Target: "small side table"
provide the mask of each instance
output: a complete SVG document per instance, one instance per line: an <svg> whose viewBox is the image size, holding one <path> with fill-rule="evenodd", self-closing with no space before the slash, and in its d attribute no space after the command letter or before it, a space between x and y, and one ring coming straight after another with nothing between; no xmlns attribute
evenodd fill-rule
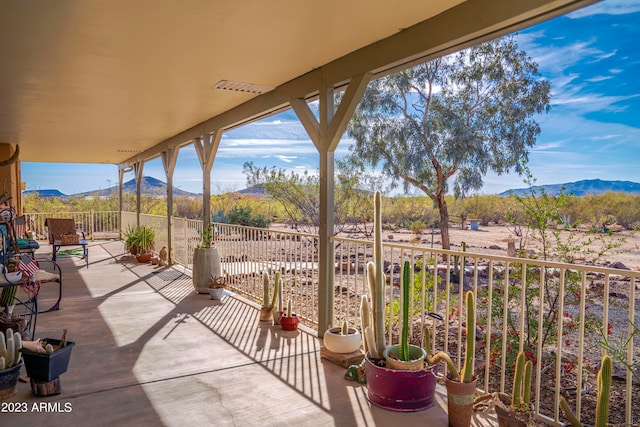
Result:
<svg viewBox="0 0 640 427"><path fill-rule="evenodd" d="M77 244L64 244L64 246L60 240L54 240L53 247L53 261L56 261L57 253L62 247L73 246L81 246L83 250L83 255L82 257L85 261L86 268L88 268L88 244L86 240L79 240Z"/></svg>

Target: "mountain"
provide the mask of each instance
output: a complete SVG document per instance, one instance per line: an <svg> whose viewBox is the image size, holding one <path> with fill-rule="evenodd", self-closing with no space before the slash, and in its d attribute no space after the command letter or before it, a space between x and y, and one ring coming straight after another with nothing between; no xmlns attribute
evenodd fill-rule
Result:
<svg viewBox="0 0 640 427"><path fill-rule="evenodd" d="M589 195L597 195L609 192L621 192L631 194L636 194L640 195L640 183L628 181L608 181L597 179L592 180L583 180L575 182L560 184L555 184L536 186L531 187L538 195L542 187L548 195L558 195L562 187L566 188L565 193L571 193L578 197ZM516 195L525 195L530 194L530 188L519 188L500 193L499 196L509 196L511 192Z"/></svg>
<svg viewBox="0 0 640 427"><path fill-rule="evenodd" d="M59 198L82 197L108 197L118 193L118 185L104 189L96 190L68 195L66 195L57 190L47 189L49 190L32 190L24 191L22 195L37 193L42 198L61 197ZM141 185L141 191L143 195L160 196L165 196L167 186L165 182L152 177L144 176ZM135 178L131 180L123 183L123 193L136 193L136 185ZM195 197L201 197L201 194L193 193L179 189L174 187L173 192L174 196Z"/></svg>

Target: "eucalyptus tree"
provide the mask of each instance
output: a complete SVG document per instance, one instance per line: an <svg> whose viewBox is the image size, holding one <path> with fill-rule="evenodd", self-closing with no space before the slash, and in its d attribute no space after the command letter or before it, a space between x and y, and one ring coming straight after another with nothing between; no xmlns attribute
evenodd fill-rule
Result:
<svg viewBox="0 0 640 427"><path fill-rule="evenodd" d="M509 36L481 44L377 80L370 83L350 123L348 135L356 141L351 149L351 156L367 165L380 168L384 176L391 179L392 187L403 181L405 193L412 186L424 192L438 206L443 249L450 249L448 229L449 217L445 198L451 180L454 194L458 197L482 188L484 175L490 170L500 174L514 170L521 175L521 166L528 156L528 148L533 146L541 129L536 121L536 115L549 111L550 84L539 75L536 63L518 48L515 36Z"/></svg>

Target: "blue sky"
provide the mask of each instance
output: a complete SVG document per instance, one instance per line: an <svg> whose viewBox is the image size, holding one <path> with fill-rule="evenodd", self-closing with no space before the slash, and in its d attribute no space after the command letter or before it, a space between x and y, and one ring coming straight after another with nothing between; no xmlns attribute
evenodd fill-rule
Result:
<svg viewBox="0 0 640 427"><path fill-rule="evenodd" d="M640 181L640 50L636 48L640 40L640 0L606 0L592 6L521 31L517 42L538 64L541 75L550 81L552 90L551 112L538 118L542 130L535 147L531 148L529 166L538 184L552 184L591 179ZM293 112L288 111L224 134L211 175L212 191L218 193L245 188L246 177L242 173L242 165L247 160L259 166L274 166L291 170L317 170L319 161L316 150ZM104 188L117 184L117 166L104 165L24 163L22 165L22 178L29 190L55 189L70 194ZM180 149L173 185L181 189L197 193L202 192L202 175L193 146ZM485 185L479 194L494 194L513 188L524 187L522 178L515 174L498 176L490 174L484 178ZM160 158L145 163L144 174L166 181ZM348 153L350 141L344 137L336 152L336 157ZM125 174L125 181L133 178L133 173Z"/></svg>

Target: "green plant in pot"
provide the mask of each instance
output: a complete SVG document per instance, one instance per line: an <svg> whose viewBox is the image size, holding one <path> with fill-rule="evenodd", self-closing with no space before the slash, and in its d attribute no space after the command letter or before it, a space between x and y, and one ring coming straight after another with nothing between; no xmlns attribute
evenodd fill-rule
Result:
<svg viewBox="0 0 640 427"><path fill-rule="evenodd" d="M468 291L465 295L466 319L466 339L465 358L463 370L459 371L449 355L444 352L438 352L432 357L427 354L427 361L432 364L436 364L444 361L448 367L449 373L445 380L447 389L448 401L448 406L449 426L454 427L462 427L471 425L471 419L475 397L477 379L474 375L474 364L476 331L475 314L475 296L472 291ZM425 331L425 346L429 351L430 347L430 336L427 328Z"/></svg>
<svg viewBox="0 0 640 427"><path fill-rule="evenodd" d="M411 271L411 265L409 261L405 261L403 267L402 273L401 310L402 326L400 343L396 345L391 345L386 347L383 354L388 368L404 370L422 370L424 367L424 363L427 353L423 348L409 344L408 340L409 330L410 283Z"/></svg>
<svg viewBox="0 0 640 427"><path fill-rule="evenodd" d="M531 424L533 420L533 408L530 402L533 365L532 361L526 359L524 352L519 352L516 358L516 363L514 369L514 375L513 390L511 395L500 392L485 395L477 399L475 403L479 403L484 400L490 399L494 402L488 407L495 407L496 414L498 418L499 425L507 427L525 427Z"/></svg>
<svg viewBox="0 0 640 427"><path fill-rule="evenodd" d="M221 261L218 249L214 246L213 242L215 235L215 224L207 224L200 233L201 241L195 249L194 248L192 274L193 284L196 292L209 295L208 286L211 277L217 278L223 276L222 271Z"/></svg>
<svg viewBox="0 0 640 427"><path fill-rule="evenodd" d="M403 306L407 309L403 316L403 336L399 345L387 349L385 337L385 292L386 282L383 270L383 258L381 212L381 196L379 191L374 194L374 259L367 264L367 275L371 297L371 308L366 298L362 299L361 313L366 353L364 363L368 398L372 404L389 410L407 412L423 410L435 404L436 365L411 370L397 369L390 365L391 358L401 364L403 358L408 360L406 364L410 366L410 359L416 359L416 364L423 363L423 349L412 350L413 346L408 346L408 336L409 320L408 316L410 264L405 262L403 272ZM386 351L388 358L384 358Z"/></svg>
<svg viewBox="0 0 640 427"><path fill-rule="evenodd" d="M609 355L605 355L602 360L601 365L601 369L599 370L597 379L598 389L596 407L596 414L595 427L605 427L608 425L609 405L609 399L611 390L612 376L612 360ZM583 425L572 411L563 396L560 400L560 405L568 421L568 425L572 427L583 427Z"/></svg>
<svg viewBox="0 0 640 427"><path fill-rule="evenodd" d="M147 262L150 260L150 255L155 247L155 231L149 226L144 225L140 226L132 226L130 224L124 233L125 241L125 249L137 257L140 262ZM142 257L148 257L149 259L145 261L146 258L139 258Z"/></svg>

